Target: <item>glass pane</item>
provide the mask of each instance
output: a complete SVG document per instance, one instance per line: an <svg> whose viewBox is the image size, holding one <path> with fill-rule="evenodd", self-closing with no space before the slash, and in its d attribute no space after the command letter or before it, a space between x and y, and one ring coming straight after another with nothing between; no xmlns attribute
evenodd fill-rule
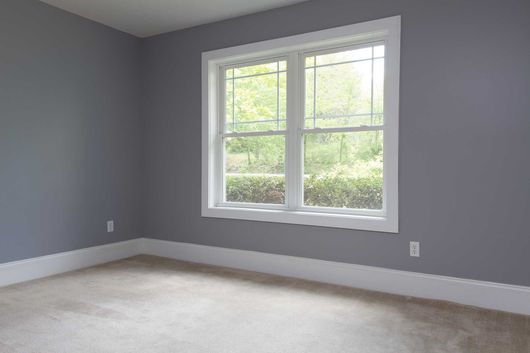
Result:
<svg viewBox="0 0 530 353"><path fill-rule="evenodd" d="M314 128L315 126L314 121L315 123L314 114L314 96L315 90L313 89L315 84L314 77L315 77L313 69L305 69L305 83L306 87L305 94L305 111L306 121L305 128Z"/></svg>
<svg viewBox="0 0 530 353"><path fill-rule="evenodd" d="M279 106L279 120L277 130L282 130L286 128L287 106L287 72L283 72L279 74L279 98L278 102Z"/></svg>
<svg viewBox="0 0 530 353"><path fill-rule="evenodd" d="M385 53L385 49L384 45L379 45L374 47L374 56L375 58L380 57L384 57Z"/></svg>
<svg viewBox="0 0 530 353"><path fill-rule="evenodd" d="M371 59L372 47L355 50L316 56L317 66L308 66L306 57L305 82L305 128L322 128L355 127L365 125L381 125L383 121L384 64L384 58ZM368 56L368 60L349 62L343 62L347 59L362 58ZM380 45L373 48L383 48L378 51L384 54L384 46ZM326 66L319 66L319 60L327 63Z"/></svg>
<svg viewBox="0 0 530 353"><path fill-rule="evenodd" d="M235 80L234 94L235 106L235 121L236 125L233 131L247 131L266 130L273 129L277 114L277 83L277 74L243 78Z"/></svg>
<svg viewBox="0 0 530 353"><path fill-rule="evenodd" d="M228 80L226 81L225 90L225 113L226 123L229 124L233 124L234 114L234 95L235 81L233 80Z"/></svg>
<svg viewBox="0 0 530 353"><path fill-rule="evenodd" d="M374 124L380 125L383 124L384 102L384 59L374 59L374 68L373 83L374 87L373 94L373 102L374 120Z"/></svg>
<svg viewBox="0 0 530 353"><path fill-rule="evenodd" d="M281 130L286 129L286 86L287 76L286 72L280 70L286 65L286 61L274 62L274 63L255 65L228 70L225 72L234 71L234 78L227 77L225 84L225 132L239 132Z"/></svg>
<svg viewBox="0 0 530 353"><path fill-rule="evenodd" d="M368 132L328 133L304 134L304 205L308 206L378 210L382 209L383 197L383 131L370 131Z"/></svg>
<svg viewBox="0 0 530 353"><path fill-rule="evenodd" d="M279 62L273 62L269 63L240 67L234 68L234 75L237 79L237 77L253 75L268 73L277 73L278 69Z"/></svg>
<svg viewBox="0 0 530 353"><path fill-rule="evenodd" d="M226 138L225 143L225 164L226 202L285 204L285 136L259 136L257 137L248 137Z"/></svg>
<svg viewBox="0 0 530 353"><path fill-rule="evenodd" d="M344 51L327 54L320 55L316 56L316 65L323 65L341 63L351 61L363 60L367 60L372 58L372 47L366 47L364 48Z"/></svg>

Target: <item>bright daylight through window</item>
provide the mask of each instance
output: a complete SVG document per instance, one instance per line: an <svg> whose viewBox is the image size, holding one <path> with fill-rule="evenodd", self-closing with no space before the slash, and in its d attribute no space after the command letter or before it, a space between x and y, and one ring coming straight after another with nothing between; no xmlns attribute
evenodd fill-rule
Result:
<svg viewBox="0 0 530 353"><path fill-rule="evenodd" d="M397 232L397 179L399 56L399 16L359 24L205 53L203 57L203 216L245 219L393 232Z"/></svg>

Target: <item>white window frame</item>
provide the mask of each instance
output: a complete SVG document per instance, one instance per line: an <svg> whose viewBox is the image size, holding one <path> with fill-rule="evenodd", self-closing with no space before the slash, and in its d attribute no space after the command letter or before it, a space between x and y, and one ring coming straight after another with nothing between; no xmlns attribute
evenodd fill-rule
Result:
<svg viewBox="0 0 530 353"><path fill-rule="evenodd" d="M202 56L202 217L210 217L297 224L398 233L398 163L399 103L400 15L382 19L266 41L206 52ZM318 207L311 207L300 205L303 186L301 181L297 181L303 162L299 156L302 131L303 102L300 82L303 78L304 67L301 60L307 52L318 51L345 46L357 46L377 42L385 42L385 55L383 149L384 159L383 210L348 210ZM270 59L276 57L286 57L288 70L287 77L287 94L286 169L286 185L297 185L286 189L286 205L270 205L223 202L224 189L223 184L223 154L221 128L224 116L220 116L223 91L220 86L223 81L221 68L227 65ZM292 100L288 97L299 97Z"/></svg>

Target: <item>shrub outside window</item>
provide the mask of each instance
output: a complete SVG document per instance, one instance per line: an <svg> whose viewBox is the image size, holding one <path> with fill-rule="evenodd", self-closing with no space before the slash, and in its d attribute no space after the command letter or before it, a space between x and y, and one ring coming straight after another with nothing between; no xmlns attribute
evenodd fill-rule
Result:
<svg viewBox="0 0 530 353"><path fill-rule="evenodd" d="M399 50L400 17L394 17L364 23L203 53L203 189L202 216L303 224L391 232L398 232L397 193Z"/></svg>

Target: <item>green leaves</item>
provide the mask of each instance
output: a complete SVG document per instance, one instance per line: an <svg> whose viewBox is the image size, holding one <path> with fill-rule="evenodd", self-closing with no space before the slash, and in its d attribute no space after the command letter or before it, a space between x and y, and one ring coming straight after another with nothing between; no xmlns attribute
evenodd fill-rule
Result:
<svg viewBox="0 0 530 353"><path fill-rule="evenodd" d="M258 176L242 175L235 176L233 175L226 175L226 201L231 202L260 203L277 204L285 204L285 180L284 176L278 175L262 175Z"/></svg>
<svg viewBox="0 0 530 353"><path fill-rule="evenodd" d="M359 209L382 209L383 197L383 180L379 177L364 177L356 178L340 175L325 175L321 176L310 176L304 179L304 202L306 206L329 207ZM227 175L226 180L226 198L228 202L264 203L275 204L285 204L285 188L283 176L271 175L250 176L246 175Z"/></svg>
<svg viewBox="0 0 530 353"><path fill-rule="evenodd" d="M382 209L383 193L383 185L382 178L378 177L368 177L356 178L340 175L328 175L318 176L312 175L304 181L304 202L306 206L328 207L358 209Z"/></svg>

